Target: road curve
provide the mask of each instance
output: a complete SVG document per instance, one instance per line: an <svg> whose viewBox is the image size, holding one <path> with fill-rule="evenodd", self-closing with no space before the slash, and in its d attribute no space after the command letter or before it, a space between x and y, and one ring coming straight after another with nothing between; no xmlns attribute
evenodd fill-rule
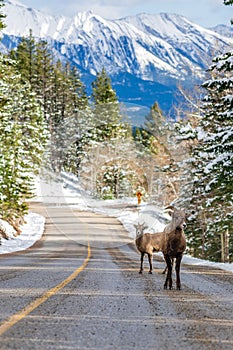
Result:
<svg viewBox="0 0 233 350"><path fill-rule="evenodd" d="M153 274L149 275L146 270L143 275L138 274L139 268L139 255L135 249L134 244L118 221L112 218L85 212L75 212L68 208L43 206L34 204L32 209L46 216L46 231L42 240L26 251L0 257L0 340L0 350L51 349L55 350L84 349L140 349L144 347L151 349L195 349L233 349L233 321L232 317L233 301L233 273L210 268L181 265L182 290L163 291L164 275L161 273L165 263L157 257Z"/></svg>

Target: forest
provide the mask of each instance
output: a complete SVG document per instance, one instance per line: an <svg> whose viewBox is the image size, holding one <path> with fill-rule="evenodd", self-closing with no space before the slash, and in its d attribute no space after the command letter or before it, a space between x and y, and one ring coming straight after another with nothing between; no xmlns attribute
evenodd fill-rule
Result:
<svg viewBox="0 0 233 350"><path fill-rule="evenodd" d="M126 110L119 101L104 66L91 85L91 96L87 95L86 88L76 67L56 59L47 41L35 39L31 30L28 37L24 37L15 49L6 55L0 54L0 178L1 182L0 195L0 218L16 225L18 221L28 210L28 201L33 197L35 176L42 175L44 170L58 174L62 171L70 172L77 175L84 190L96 198L107 199L134 197L138 190L142 192L144 200L162 207L172 203L187 210L189 216L187 229L188 253L193 256L214 261L233 262L233 214L232 210L233 198L232 192L233 158L233 50L226 52L213 58L211 65L206 73L206 79L200 87L194 87L192 92L183 91L187 104L180 107L182 111L177 110L177 116L175 120L164 115L156 101L152 105L143 125L139 127L132 126L128 121ZM4 29L4 15L0 12L0 30ZM233 0L224 0L224 6L233 5ZM4 1L0 0L0 10L4 5Z"/></svg>

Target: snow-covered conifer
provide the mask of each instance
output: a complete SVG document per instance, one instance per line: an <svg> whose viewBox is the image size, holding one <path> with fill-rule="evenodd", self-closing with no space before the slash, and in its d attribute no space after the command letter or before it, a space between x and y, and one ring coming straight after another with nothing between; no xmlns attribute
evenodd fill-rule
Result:
<svg viewBox="0 0 233 350"><path fill-rule="evenodd" d="M2 0L0 0L0 30L2 30L5 26L4 22L4 18L7 17L1 12L1 8L4 6L4 1Z"/></svg>
<svg viewBox="0 0 233 350"><path fill-rule="evenodd" d="M193 172L192 183L193 189L191 203L193 214L191 222L189 226L190 234L190 244L193 251L194 255L209 258L213 260L228 259L228 252L224 259L222 251L227 250L230 252L230 258L233 254L232 248L233 213L232 215L233 191L232 181L233 173L233 62L233 52L230 48L227 52L221 54L214 58L212 65L209 70L210 76L202 85L205 90L205 95L202 102L201 115L199 123L194 132L196 138L198 142L193 151L192 158ZM225 1L225 4L231 5L233 1ZM227 242L226 246L222 247L222 241Z"/></svg>
<svg viewBox="0 0 233 350"><path fill-rule="evenodd" d="M43 157L46 140L46 127L41 109L28 83L23 84L21 78L16 69L13 61L0 56L0 73L1 77L0 86L0 146L1 150L0 167L0 178L1 182L0 195L0 214L2 218L9 218L13 219L23 215L27 209L26 200L31 196L33 189L33 175L39 171Z"/></svg>

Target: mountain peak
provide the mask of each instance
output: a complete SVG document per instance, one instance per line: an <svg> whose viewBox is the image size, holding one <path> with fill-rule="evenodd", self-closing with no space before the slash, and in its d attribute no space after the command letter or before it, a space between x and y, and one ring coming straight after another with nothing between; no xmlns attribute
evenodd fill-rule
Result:
<svg viewBox="0 0 233 350"><path fill-rule="evenodd" d="M73 19L75 19L74 20L76 27L82 27L86 25L88 21L96 20L102 22L104 21L103 18L98 15L94 14L95 13L91 10L83 12L77 12Z"/></svg>
<svg viewBox="0 0 233 350"><path fill-rule="evenodd" d="M15 0L6 0L4 1L5 5L9 5L21 7L27 8L29 7L20 2Z"/></svg>
<svg viewBox="0 0 233 350"><path fill-rule="evenodd" d="M5 0L4 2L7 4L17 5L24 6L26 5L24 5L18 1L14 0Z"/></svg>
<svg viewBox="0 0 233 350"><path fill-rule="evenodd" d="M54 46L58 57L71 61L82 70L95 74L104 66L110 76L122 72L133 75L141 79L162 83L167 80L185 80L193 76L200 78L205 72L206 62L211 59L212 52L216 52L216 41L219 42L221 50L233 44L233 39L226 36L204 28L190 21L181 15L165 13L155 14L142 13L135 16L127 17L117 20L110 20L104 19L90 11L77 13L72 17L59 16L55 17L26 7L16 0L6 0L6 5L3 9L7 16L5 21L6 25L3 33L19 37L28 36L30 28L34 36L55 41Z"/></svg>
<svg viewBox="0 0 233 350"><path fill-rule="evenodd" d="M78 12L76 13L74 17L79 19L84 22L86 20L93 16L94 14L92 10L88 10L90 11Z"/></svg>

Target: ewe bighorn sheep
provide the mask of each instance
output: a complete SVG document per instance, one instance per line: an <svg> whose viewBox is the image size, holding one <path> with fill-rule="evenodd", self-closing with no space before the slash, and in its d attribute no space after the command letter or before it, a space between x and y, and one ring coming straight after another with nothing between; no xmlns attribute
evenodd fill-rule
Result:
<svg viewBox="0 0 233 350"><path fill-rule="evenodd" d="M164 256L167 266L167 272L166 279L164 285L164 289L167 289L169 283L169 289L172 289L172 265L173 259L176 259L176 263L175 267L176 273L176 288L180 290L181 289L180 272L180 266L183 254L186 248L186 238L184 233L184 229L186 226L185 220L186 216L185 212L177 209L171 206L165 209L170 209L170 213L172 217L172 221L164 229L160 244L161 250Z"/></svg>
<svg viewBox="0 0 233 350"><path fill-rule="evenodd" d="M140 224L139 222L138 224L133 226L136 228L136 237L135 241L137 249L138 249L141 254L141 265L139 273L142 273L143 269L143 263L144 255L147 254L148 256L149 266L150 264L149 274L152 274L152 262L153 252L157 252L161 250L160 244L162 237L163 233L143 233L146 228L148 228L145 224L145 223Z"/></svg>

